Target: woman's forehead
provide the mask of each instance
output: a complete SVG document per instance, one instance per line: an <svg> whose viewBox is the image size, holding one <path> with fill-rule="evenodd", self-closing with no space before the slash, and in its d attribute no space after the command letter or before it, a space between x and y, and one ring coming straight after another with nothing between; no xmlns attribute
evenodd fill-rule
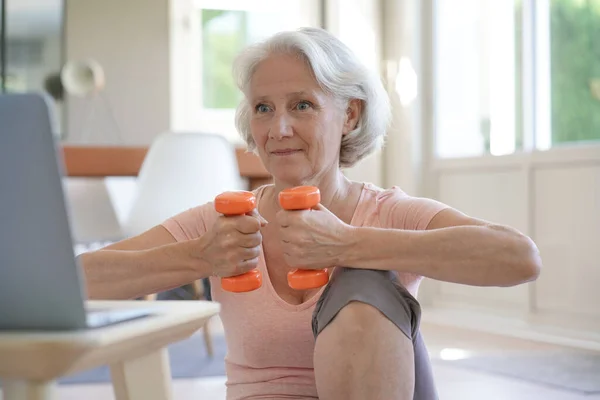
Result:
<svg viewBox="0 0 600 400"><path fill-rule="evenodd" d="M286 55L272 55L258 64L250 80L250 86L255 88L273 85L293 84L301 86L318 86L311 69L307 63L297 57Z"/></svg>
<svg viewBox="0 0 600 400"><path fill-rule="evenodd" d="M254 101L262 99L279 98L294 98L303 97L324 98L328 97L315 78L310 65L301 57L295 55L283 54L276 54L270 56L258 64L249 82L247 96Z"/></svg>

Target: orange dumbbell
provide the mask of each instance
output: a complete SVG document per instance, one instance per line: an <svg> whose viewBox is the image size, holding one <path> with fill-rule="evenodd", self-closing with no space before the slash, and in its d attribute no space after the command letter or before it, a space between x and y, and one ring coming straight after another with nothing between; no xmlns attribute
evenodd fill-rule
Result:
<svg viewBox="0 0 600 400"><path fill-rule="evenodd" d="M299 186L281 191L279 195L279 202L282 208L286 210L302 210L311 209L320 203L320 192L318 188L313 186ZM321 287L327 284L329 280L328 272L325 270L316 270L296 269L288 273L288 284L291 288L299 290L306 290Z"/></svg>
<svg viewBox="0 0 600 400"><path fill-rule="evenodd" d="M256 199L253 193L245 191L233 191L222 193L216 197L214 202L216 211L226 216L232 216L243 215L252 212L256 206ZM254 269L240 275L221 278L221 286L226 291L239 293L252 291L261 287L262 283L262 275L258 269Z"/></svg>

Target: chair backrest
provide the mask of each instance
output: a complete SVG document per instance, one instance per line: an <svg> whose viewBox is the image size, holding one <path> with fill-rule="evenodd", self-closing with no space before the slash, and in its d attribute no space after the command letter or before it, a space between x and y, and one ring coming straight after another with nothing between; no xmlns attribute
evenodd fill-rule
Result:
<svg viewBox="0 0 600 400"><path fill-rule="evenodd" d="M201 133L167 133L159 136L152 144L139 172L137 191L123 229L126 236L136 235L161 223L168 218L186 210L213 200L215 196L224 191L243 189L243 181L240 176L234 146L220 135Z"/></svg>
<svg viewBox="0 0 600 400"><path fill-rule="evenodd" d="M85 178L63 177L63 186L67 200L68 211L70 215L71 229L74 243L80 245L88 245L97 242L115 241L122 239L121 224L112 203L111 198L104 179L94 178Z"/></svg>

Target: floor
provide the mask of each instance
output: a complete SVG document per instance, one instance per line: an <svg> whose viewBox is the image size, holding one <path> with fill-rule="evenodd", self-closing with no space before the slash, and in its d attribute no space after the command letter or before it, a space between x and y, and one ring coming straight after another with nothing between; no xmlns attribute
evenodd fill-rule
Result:
<svg viewBox="0 0 600 400"><path fill-rule="evenodd" d="M441 400L522 400L542 399L547 400L600 400L600 395L586 396L570 392L553 389L513 379L451 367L433 364L434 372ZM500 351L513 351L556 350L557 346L454 328L425 324L421 327L432 358L447 356L451 352L461 352L465 354L488 354ZM225 399L224 378L205 378L190 380L175 380L173 386L174 400L218 400ZM111 385L103 384L101 385L72 385L60 386L57 390L57 400L114 400ZM220 327L218 320L212 322L213 330L219 331Z"/></svg>

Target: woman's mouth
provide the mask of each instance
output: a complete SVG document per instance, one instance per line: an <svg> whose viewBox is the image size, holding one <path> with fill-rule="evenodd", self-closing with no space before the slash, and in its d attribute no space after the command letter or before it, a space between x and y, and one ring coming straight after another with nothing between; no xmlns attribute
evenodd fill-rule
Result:
<svg viewBox="0 0 600 400"><path fill-rule="evenodd" d="M276 156L287 156L295 154L301 152L301 150L297 149L280 149L278 150L273 150L271 153Z"/></svg>

